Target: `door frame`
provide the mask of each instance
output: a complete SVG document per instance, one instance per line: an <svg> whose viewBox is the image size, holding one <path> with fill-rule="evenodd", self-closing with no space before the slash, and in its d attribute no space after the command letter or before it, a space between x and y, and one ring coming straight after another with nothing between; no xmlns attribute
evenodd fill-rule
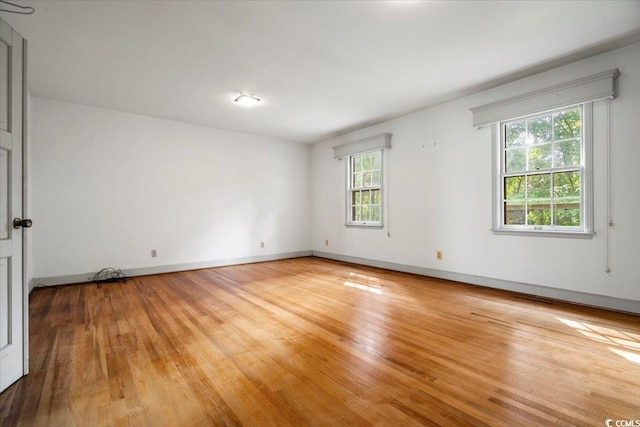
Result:
<svg viewBox="0 0 640 427"><path fill-rule="evenodd" d="M23 36L22 41L22 146L22 214L21 218L31 218L30 213L30 205L28 197L29 180L30 172L28 167L29 143L28 120L29 102L27 64L28 42ZM28 248L30 229L22 228L22 276L23 298L23 376L29 374L29 300L30 288L29 253Z"/></svg>

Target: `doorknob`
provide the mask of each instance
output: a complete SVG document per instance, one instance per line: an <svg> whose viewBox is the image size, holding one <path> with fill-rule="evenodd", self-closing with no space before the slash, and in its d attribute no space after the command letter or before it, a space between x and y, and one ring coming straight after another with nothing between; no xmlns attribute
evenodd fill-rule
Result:
<svg viewBox="0 0 640 427"><path fill-rule="evenodd" d="M14 229L19 229L20 227L29 228L32 226L32 220L30 219L25 219L15 218L13 221L13 225Z"/></svg>

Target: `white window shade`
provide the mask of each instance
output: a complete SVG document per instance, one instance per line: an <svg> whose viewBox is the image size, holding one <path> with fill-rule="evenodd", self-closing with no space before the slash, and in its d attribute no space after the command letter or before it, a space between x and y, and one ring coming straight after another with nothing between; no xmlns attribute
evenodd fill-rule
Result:
<svg viewBox="0 0 640 427"><path fill-rule="evenodd" d="M371 137L339 145L333 147L334 153L334 158L342 158L353 155L370 151L382 149L387 149L391 148L391 133L383 133Z"/></svg>
<svg viewBox="0 0 640 427"><path fill-rule="evenodd" d="M618 68L590 76L513 97L488 104L482 105L471 109L473 116L473 125L477 127L519 117L563 107L608 98L614 99L616 95L616 80L619 74Z"/></svg>

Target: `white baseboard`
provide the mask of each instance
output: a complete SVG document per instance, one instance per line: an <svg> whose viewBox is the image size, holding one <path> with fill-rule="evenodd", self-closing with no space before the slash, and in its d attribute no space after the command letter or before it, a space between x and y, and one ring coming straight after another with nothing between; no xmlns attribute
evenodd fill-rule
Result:
<svg viewBox="0 0 640 427"><path fill-rule="evenodd" d="M312 255L312 251L303 251L248 257L179 264L157 266L126 269L122 269L122 273L130 277L157 274L199 269L226 266L268 261L310 256ZM30 290L36 287L62 285L91 282L91 279L97 272L89 272L87 273L46 277L39 277L33 278L30 284Z"/></svg>
<svg viewBox="0 0 640 427"><path fill-rule="evenodd" d="M631 313L640 314L640 301L574 291L554 288L524 283L473 275L388 262L318 251L313 251L313 256L398 271L477 285L559 300L584 305Z"/></svg>

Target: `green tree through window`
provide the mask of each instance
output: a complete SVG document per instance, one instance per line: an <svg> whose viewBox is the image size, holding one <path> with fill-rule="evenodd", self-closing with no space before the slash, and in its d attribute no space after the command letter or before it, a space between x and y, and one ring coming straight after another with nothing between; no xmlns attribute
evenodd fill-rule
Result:
<svg viewBox="0 0 640 427"><path fill-rule="evenodd" d="M503 123L502 159L501 172L503 203L503 225L532 226L537 228L560 227L579 227L583 225L582 192L582 149L583 145L582 116L582 107L575 107Z"/></svg>
<svg viewBox="0 0 640 427"><path fill-rule="evenodd" d="M348 223L354 225L381 225L382 171L382 152L379 150L372 152L350 156L349 161L349 181L348 185L349 193L349 214Z"/></svg>

